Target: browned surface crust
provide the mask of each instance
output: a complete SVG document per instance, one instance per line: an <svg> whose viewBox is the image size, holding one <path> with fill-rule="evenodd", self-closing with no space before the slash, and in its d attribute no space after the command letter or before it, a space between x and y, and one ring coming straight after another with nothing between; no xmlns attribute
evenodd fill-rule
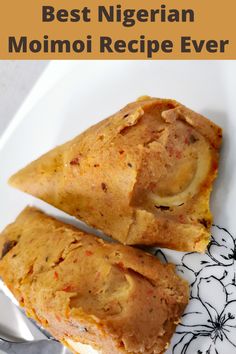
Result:
<svg viewBox="0 0 236 354"><path fill-rule="evenodd" d="M135 249L117 244L108 244L97 238L47 216L34 208L27 208L20 215L15 222L5 229L0 237L0 275L8 287L26 310L27 314L38 321L57 338L64 343L69 339L91 345L106 354L137 353L145 353L154 354L163 352L172 335L178 321L188 301L188 285L176 275L173 265L163 265L153 256Z"/></svg>
<svg viewBox="0 0 236 354"><path fill-rule="evenodd" d="M156 245L183 251L204 251L209 240L209 234L212 218L209 208L209 198L213 182L217 174L219 153L222 137L222 130L204 117L192 111L175 101L166 99L145 98L127 106L114 115L92 127L71 141L49 152L10 178L10 184L45 201L99 229L125 244L133 245L137 244ZM151 199L149 194L167 197L179 196L185 190L187 194L176 203L163 204L167 199L163 198L163 203ZM192 183L198 172L205 169L205 171L197 183Z"/></svg>

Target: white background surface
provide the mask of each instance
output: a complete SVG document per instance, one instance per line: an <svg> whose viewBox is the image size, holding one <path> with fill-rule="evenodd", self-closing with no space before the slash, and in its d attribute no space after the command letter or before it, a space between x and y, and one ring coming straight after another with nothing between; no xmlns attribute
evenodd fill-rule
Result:
<svg viewBox="0 0 236 354"><path fill-rule="evenodd" d="M48 61L12 61L8 60L4 61L2 60L0 63L0 130L0 135L1 135L26 97L29 93L39 77L48 64Z"/></svg>
<svg viewBox="0 0 236 354"><path fill-rule="evenodd" d="M208 61L90 61L71 62L51 62L42 75L4 132L0 141L0 163L1 167L0 182L0 229L4 228L28 204L39 206L52 214L62 214L44 203L11 188L7 184L7 180L11 174L52 147L74 137L88 127L118 110L124 105L142 95L147 95L167 98L174 98L189 107L205 115L224 128L224 144L222 153L220 175L213 194L212 207L217 223L236 231L236 219L234 215L236 191L235 177L236 159L236 111L235 107L236 89L236 62ZM5 322L7 315L3 313L1 307L4 303L0 302L0 322Z"/></svg>

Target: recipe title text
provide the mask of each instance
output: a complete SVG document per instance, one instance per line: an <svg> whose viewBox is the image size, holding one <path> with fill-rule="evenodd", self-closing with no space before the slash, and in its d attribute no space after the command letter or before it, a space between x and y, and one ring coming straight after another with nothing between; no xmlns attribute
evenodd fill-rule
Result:
<svg viewBox="0 0 236 354"><path fill-rule="evenodd" d="M167 38L157 38L156 33L162 33L166 30L163 24L167 23L171 23L177 27L179 23L186 23L186 32L197 19L194 9L189 8L181 9L168 8L165 4L161 4L158 8L143 8L137 9L124 7L120 4L113 6L97 6L95 11L87 6L80 8L69 9L52 6L41 6L41 23L53 26L56 22L64 26L71 26L77 24L87 24L86 33L80 33L78 25L78 31L81 35L74 38L53 38L46 33L40 38L28 38L28 36L8 36L8 49L9 53L33 53L37 55L39 53L77 53L78 55L85 52L88 54L98 50L99 53L110 54L118 53L121 55L127 53L143 53L145 57L149 59L158 58L158 54L162 52L168 54L178 50L181 53L200 53L205 52L213 54L216 53L225 53L230 45L229 39L225 38L220 39L210 38L195 39L187 33L179 36L177 43L170 36ZM113 34L109 33L114 23L118 24L127 30L127 34L132 33L133 28L138 25L142 25L143 32L135 33L135 38L119 38L119 33ZM96 36L90 33L90 26L94 23L104 31L104 23L106 31L102 36L100 33ZM152 38L146 34L146 26L154 25L153 30L154 37ZM63 37L63 26L61 32Z"/></svg>

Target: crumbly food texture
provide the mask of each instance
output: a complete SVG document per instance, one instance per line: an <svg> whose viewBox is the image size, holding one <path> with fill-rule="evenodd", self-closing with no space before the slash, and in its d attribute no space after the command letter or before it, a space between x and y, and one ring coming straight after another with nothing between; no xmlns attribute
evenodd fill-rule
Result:
<svg viewBox="0 0 236 354"><path fill-rule="evenodd" d="M209 200L213 182L217 175L219 154L223 130L207 119L173 100L144 97L138 101L131 103L114 115L92 127L71 141L54 149L14 175L10 180L10 184L47 202L111 236L124 244L133 245L154 245L184 251L204 251L209 241L212 218L209 206Z"/></svg>
<svg viewBox="0 0 236 354"><path fill-rule="evenodd" d="M151 354L163 353L175 329L177 323L188 301L188 284L177 276L173 265L163 265L154 257L142 251L118 244L110 244L54 219L33 208L27 208L20 215L13 224L9 225L3 232L0 238L0 274L7 286L25 309L27 314L43 325L47 329L60 341L76 351L72 345L78 342L91 345L104 354L140 353Z"/></svg>

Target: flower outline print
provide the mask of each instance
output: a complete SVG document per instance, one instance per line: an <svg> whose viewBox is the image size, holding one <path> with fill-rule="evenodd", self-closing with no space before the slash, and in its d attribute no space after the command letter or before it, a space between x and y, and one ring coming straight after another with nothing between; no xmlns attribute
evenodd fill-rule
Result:
<svg viewBox="0 0 236 354"><path fill-rule="evenodd" d="M192 253L187 253L183 255L180 262L177 266L177 270L180 275L189 281L190 285L190 301L173 338L167 354L232 354L236 353L236 240L234 236L224 228L214 225L212 229L212 237L207 250L206 254ZM154 253L163 261L169 261L168 253L164 250L158 250Z"/></svg>

